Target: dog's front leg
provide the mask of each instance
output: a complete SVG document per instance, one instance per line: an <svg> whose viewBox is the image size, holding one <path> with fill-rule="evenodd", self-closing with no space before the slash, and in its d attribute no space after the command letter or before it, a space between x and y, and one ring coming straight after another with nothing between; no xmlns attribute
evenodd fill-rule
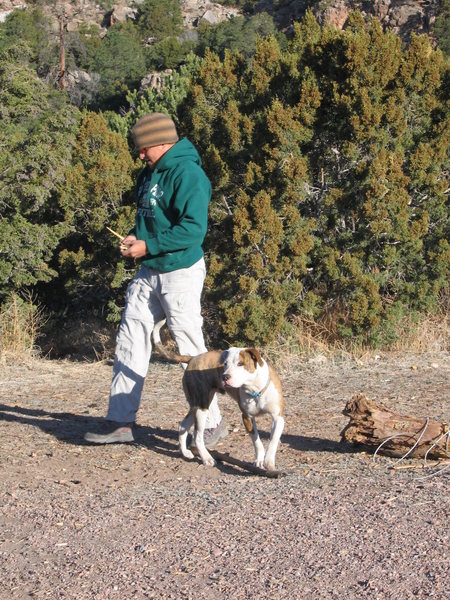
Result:
<svg viewBox="0 0 450 600"><path fill-rule="evenodd" d="M254 417L250 417L249 415L243 414L242 417L244 425L247 431L250 435L252 440L255 452L255 460L254 464L256 467L263 468L264 464L264 447L260 438L258 430L256 426L256 421Z"/></svg>
<svg viewBox="0 0 450 600"><path fill-rule="evenodd" d="M279 442L282 432L284 428L284 418L280 415L273 415L272 418L271 435L264 462L264 465L267 470L275 470L275 458Z"/></svg>
<svg viewBox="0 0 450 600"><path fill-rule="evenodd" d="M194 414L190 411L180 423L179 426L179 439L180 449L183 456L188 459L194 459L194 454L187 447L187 436L190 429L194 423Z"/></svg>
<svg viewBox="0 0 450 600"><path fill-rule="evenodd" d="M198 451L204 465L207 466L215 466L215 461L211 455L206 448L204 441L204 432L206 423L207 415L207 409L197 409L195 415L195 419L196 425L195 429L194 436L195 445Z"/></svg>

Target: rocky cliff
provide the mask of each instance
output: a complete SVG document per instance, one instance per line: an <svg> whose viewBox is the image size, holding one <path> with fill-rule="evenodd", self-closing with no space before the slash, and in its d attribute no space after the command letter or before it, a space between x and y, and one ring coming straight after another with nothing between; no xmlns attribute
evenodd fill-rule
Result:
<svg viewBox="0 0 450 600"><path fill-rule="evenodd" d="M321 23L329 22L337 28L343 27L351 10L358 10L365 14L376 17L385 28L389 28L404 38L408 38L412 31L419 33L428 33L442 3L438 0L333 0L314 2L308 0L304 1L292 0L261 0L259 8L273 14L278 26L283 29L288 28L293 21L301 18L308 7L312 9Z"/></svg>
<svg viewBox="0 0 450 600"><path fill-rule="evenodd" d="M275 21L282 30L289 31L293 21L301 19L307 8L311 8L321 23L329 22L339 29L343 27L350 11L355 9L378 18L385 28L389 28L406 40L413 30L418 33L428 33L441 4L440 0L331 0L315 2L308 0L261 0L254 9L258 12L265 11L273 15ZM56 0L53 4L46 4L46 10L55 16L64 15L68 30L76 30L81 23L96 23L105 32L112 23L134 17L137 7L142 0L118 0L109 11L94 0ZM239 9L206 0L180 0L185 28L195 28L203 19L212 24L239 14ZM22 0L0 0L0 21L15 8L22 8L35 3Z"/></svg>
<svg viewBox="0 0 450 600"><path fill-rule="evenodd" d="M82 22L96 24L105 32L112 23L133 19L142 0L119 0L111 5L110 9L104 8L108 3L100 3L93 0L57 0L51 4L44 4L43 9L56 17L64 16L68 30L76 30ZM239 14L239 9L230 6L226 6L206 0L180 0L185 28L194 28L203 20L213 24ZM29 5L35 5L34 1L18 0L0 0L0 22L12 11L18 8L25 8Z"/></svg>

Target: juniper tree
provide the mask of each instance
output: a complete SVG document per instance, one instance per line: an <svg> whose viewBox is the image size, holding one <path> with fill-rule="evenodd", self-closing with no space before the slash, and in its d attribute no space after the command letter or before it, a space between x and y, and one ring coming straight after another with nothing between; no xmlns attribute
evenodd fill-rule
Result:
<svg viewBox="0 0 450 600"><path fill-rule="evenodd" d="M122 106L129 90L137 88L146 71L144 52L137 29L132 22L117 23L109 29L107 34L103 39L94 57L92 69L100 75L101 81L99 96L99 105L104 108L111 108L116 110Z"/></svg>
<svg viewBox="0 0 450 600"><path fill-rule="evenodd" d="M75 301L85 307L106 305L109 301L112 312L117 310L114 290L119 288L121 301L123 288L130 275L127 271L127 265L118 254L118 240L107 230L106 226L126 235L131 228L134 217L134 204L129 192L133 189L133 176L137 167L129 151L126 138L108 129L103 115L85 111L78 130L71 163L65 174L65 185L60 195L59 202L71 231L60 248L58 260L61 281L71 303Z"/></svg>
<svg viewBox="0 0 450 600"><path fill-rule="evenodd" d="M294 27L294 35L285 51L274 38L260 41L250 65L237 53L225 53L223 60L208 51L186 104L187 122L206 158L205 163L214 185L209 242L211 300L220 302L223 332L234 340L263 343L287 328L291 316L307 313L317 318L333 309L342 334L377 341L392 318L406 310L430 308L448 279L448 216L445 207L448 130L443 89L448 68L440 52L433 49L425 37L413 38L408 49L403 49L397 36L383 32L376 20L365 21L358 12L351 15L344 31L319 26L310 13Z"/></svg>
<svg viewBox="0 0 450 600"><path fill-rule="evenodd" d="M2 124L0 131L0 170L2 174L2 183L0 189L0 301L8 294L36 284L50 281L58 274L51 264L54 251L69 229L58 206L57 197L64 183L64 174L71 157L71 152L79 119L78 111L67 103L65 95L50 88L47 83L39 79L29 62L29 53L23 45L5 49L0 55L0 117Z"/></svg>

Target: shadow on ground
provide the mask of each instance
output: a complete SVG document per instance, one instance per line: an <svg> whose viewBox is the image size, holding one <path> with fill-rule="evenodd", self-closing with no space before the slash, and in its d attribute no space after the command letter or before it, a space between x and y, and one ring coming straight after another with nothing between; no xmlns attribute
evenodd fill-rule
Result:
<svg viewBox="0 0 450 600"><path fill-rule="evenodd" d="M0 404L0 421L13 422L32 426L40 429L45 433L53 436L62 443L73 445L91 445L84 441L84 434L88 431L94 431L105 423L104 418L79 415L68 412L53 412L40 409L34 409L4 404ZM179 456L178 443L178 432L174 429L137 425L134 432L135 438L135 444L145 447L154 452L170 457ZM348 444L324 438L303 436L299 435L283 434L282 443L299 452L355 453L355 448ZM267 441L269 436L267 432L261 431L260 435L263 440Z"/></svg>

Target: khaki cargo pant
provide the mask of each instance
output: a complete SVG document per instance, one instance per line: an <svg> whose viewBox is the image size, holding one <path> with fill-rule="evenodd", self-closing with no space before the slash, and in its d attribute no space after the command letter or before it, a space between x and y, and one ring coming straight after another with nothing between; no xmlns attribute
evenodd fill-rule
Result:
<svg viewBox="0 0 450 600"><path fill-rule="evenodd" d="M155 324L164 317L181 354L196 355L206 351L202 330L203 319L201 315L201 297L206 271L203 258L190 268L182 269L167 273L163 273L142 267L130 283L127 290L126 303L116 341L115 356L107 419L121 423L135 422L152 352L151 334ZM221 416L216 396L209 409L206 427L213 428L219 424Z"/></svg>

